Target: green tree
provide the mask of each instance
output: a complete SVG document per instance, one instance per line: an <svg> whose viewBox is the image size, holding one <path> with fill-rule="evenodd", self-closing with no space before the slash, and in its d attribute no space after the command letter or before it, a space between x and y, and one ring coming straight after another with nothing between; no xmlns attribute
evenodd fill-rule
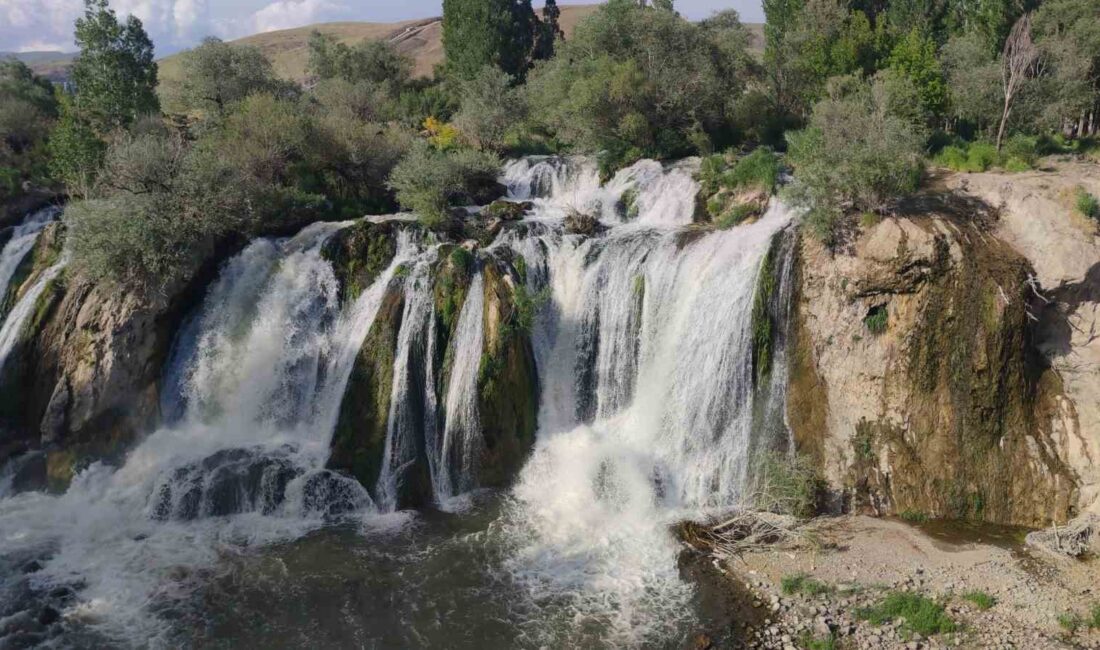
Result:
<svg viewBox="0 0 1100 650"><path fill-rule="evenodd" d="M918 90L921 107L930 119L939 119L944 113L947 105L948 93L937 51L936 44L929 35L925 35L916 26L900 39L891 52L888 61L889 68L908 78Z"/></svg>
<svg viewBox="0 0 1100 650"><path fill-rule="evenodd" d="M45 182L46 173L44 144L48 133L57 116L58 104L49 81L36 75L24 64L15 60L0 60L0 203L22 193L26 181Z"/></svg>
<svg viewBox="0 0 1100 650"><path fill-rule="evenodd" d="M705 24L690 23L672 12L643 7L632 0L611 0L580 24L553 59L537 66L527 81L528 103L534 122L577 151L600 154L605 173L644 156L665 158L710 151L714 146L732 144L736 135L732 129L735 102L740 99L748 77L748 56L734 44L746 42L733 14Z"/></svg>
<svg viewBox="0 0 1100 650"><path fill-rule="evenodd" d="M991 137L991 126L1000 114L1002 101L1000 69L995 56L988 50L984 38L974 31L967 34L952 36L941 50L940 57L948 91L950 116L965 124L955 126L957 131L961 125L965 131L971 129L987 137Z"/></svg>
<svg viewBox="0 0 1100 650"><path fill-rule="evenodd" d="M106 142L99 137L93 125L83 117L81 113L73 108L72 99L65 97L61 103L60 118L48 141L49 167L52 176L63 183L74 196L85 196L89 194L94 183L106 148Z"/></svg>
<svg viewBox="0 0 1100 650"><path fill-rule="evenodd" d="M1037 41L1051 82L1049 86L1052 90L1045 99L1043 110L1044 121L1048 126L1061 129L1067 136L1092 134L1100 128L1100 5L1092 0L1047 0L1035 14L1033 23Z"/></svg>
<svg viewBox="0 0 1100 650"><path fill-rule="evenodd" d="M460 108L454 118L454 123L464 139L477 148L494 151L503 151L507 134L525 118L526 108L521 92L512 87L513 77L492 66L487 66L474 78L462 84Z"/></svg>
<svg viewBox="0 0 1100 650"><path fill-rule="evenodd" d="M223 117L231 105L254 93L290 94L293 90L290 85L277 79L270 63L257 47L242 45L229 45L214 37L207 37L200 46L180 54L181 80L168 94L168 98L174 109L184 112L198 112L217 117Z"/></svg>
<svg viewBox="0 0 1100 650"><path fill-rule="evenodd" d="M443 0L443 44L445 49L447 71L458 77L467 79L475 77L485 65L492 65L518 78L522 78L537 53L544 56L552 53L552 47L548 52L545 45L536 49L537 42L544 33L544 25L532 9L530 0Z"/></svg>
<svg viewBox="0 0 1100 650"><path fill-rule="evenodd" d="M401 205L415 212L425 224L433 226L446 221L447 207L465 203L486 203L495 198L486 192L495 187L500 161L495 155L470 149L461 149L450 151L440 151L419 140L407 157L395 167L389 181Z"/></svg>
<svg viewBox="0 0 1100 650"><path fill-rule="evenodd" d="M869 82L856 76L837 77L829 81L826 98L815 104L808 128L788 134L788 160L795 169L795 180L788 191L791 200L808 208L807 221L817 234L828 242L834 238L836 225L844 215L856 212L879 211L888 208L891 202L916 190L921 176L926 135L924 127L904 106L919 92L905 77L881 75Z"/></svg>
<svg viewBox="0 0 1100 650"><path fill-rule="evenodd" d="M413 65L411 59L397 51L389 42L382 40L365 40L353 46L340 42L330 35L315 31L310 35L308 71L318 79L339 78L353 83L364 82L389 85L398 89L410 80Z"/></svg>
<svg viewBox="0 0 1100 650"><path fill-rule="evenodd" d="M155 90L157 83L157 65L154 61L153 45L139 19L131 15L121 24L114 11L110 9L107 0L85 0L85 14L76 21L75 40L81 51L73 63L70 78L76 89L76 97L72 107L100 134L128 125L140 115L159 111L159 104Z"/></svg>

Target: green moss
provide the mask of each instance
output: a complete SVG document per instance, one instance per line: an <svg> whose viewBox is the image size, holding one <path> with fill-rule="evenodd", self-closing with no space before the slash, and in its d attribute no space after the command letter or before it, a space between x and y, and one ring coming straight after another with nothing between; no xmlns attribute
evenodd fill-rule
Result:
<svg viewBox="0 0 1100 650"><path fill-rule="evenodd" d="M908 509L901 512L898 516L903 520L915 524L919 524L926 523L929 519L927 514L918 510Z"/></svg>
<svg viewBox="0 0 1100 650"><path fill-rule="evenodd" d="M776 235L763 261L759 274L752 309L753 361L754 379L759 386L771 371L773 355L774 337L776 324L771 313L771 306L777 289L776 268L778 255L777 248L781 237Z"/></svg>

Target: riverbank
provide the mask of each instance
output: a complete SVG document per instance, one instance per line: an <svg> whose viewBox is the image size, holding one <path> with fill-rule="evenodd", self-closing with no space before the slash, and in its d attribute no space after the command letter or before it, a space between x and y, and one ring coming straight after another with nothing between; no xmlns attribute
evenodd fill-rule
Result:
<svg viewBox="0 0 1100 650"><path fill-rule="evenodd" d="M932 523L912 524L898 520L856 516L820 518L800 527L791 542L748 550L739 556L725 559L699 555L682 565L696 568L692 577L706 590L714 587L696 573L724 574L732 599L749 613L730 625L749 629L710 630L695 639L695 648L729 648L728 639L740 638L733 647L826 650L834 649L1037 648L1100 648L1100 631L1089 626L1093 606L1100 604L1100 560L1064 560L1024 546L1022 529Z"/></svg>

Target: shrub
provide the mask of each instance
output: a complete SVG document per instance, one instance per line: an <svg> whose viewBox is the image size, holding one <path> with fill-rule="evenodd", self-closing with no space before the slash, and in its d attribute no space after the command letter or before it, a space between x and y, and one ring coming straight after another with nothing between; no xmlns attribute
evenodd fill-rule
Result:
<svg viewBox="0 0 1100 650"><path fill-rule="evenodd" d="M732 168L723 178L723 185L730 188L756 189L773 194L778 183L780 171L779 158L767 147L758 147L749 154L739 159Z"/></svg>
<svg viewBox="0 0 1100 650"><path fill-rule="evenodd" d="M993 607L996 603L996 599L992 596L985 592L980 590L975 590L967 592L963 596L964 599L971 602L981 610L987 610Z"/></svg>
<svg viewBox="0 0 1100 650"><path fill-rule="evenodd" d="M953 620L947 615L942 605L926 597L914 593L895 592L889 594L875 606L858 610L857 616L875 625L882 625L903 618L902 629L926 636L956 631L957 627Z"/></svg>
<svg viewBox="0 0 1100 650"><path fill-rule="evenodd" d="M474 78L461 84L461 105L454 119L454 123L464 140L476 148L500 152L504 149L507 136L525 119L525 106L521 92L511 87L515 79L494 66L486 66Z"/></svg>
<svg viewBox="0 0 1100 650"><path fill-rule="evenodd" d="M992 167L997 165L1000 161L1000 156L996 148L992 143L982 141L978 141L970 144L968 150L966 171L979 172L985 171Z"/></svg>
<svg viewBox="0 0 1100 650"><path fill-rule="evenodd" d="M499 160L495 155L468 149L461 149L453 151L439 151L422 142L414 146L408 156L393 169L388 184L396 193L396 198L401 205L417 214L426 225L437 225L445 221L447 208L462 202L477 202L486 187L495 185L499 167Z"/></svg>
<svg viewBox="0 0 1100 650"><path fill-rule="evenodd" d="M1080 615L1073 612L1066 612L1057 616L1057 620L1060 626L1065 630L1072 633L1082 626L1084 622Z"/></svg>
<svg viewBox="0 0 1100 650"><path fill-rule="evenodd" d="M888 87L883 78L877 77L871 83L851 76L830 80L829 97L815 104L808 128L788 134L788 159L796 173L787 195L793 202L810 208L805 220L824 241L833 241L837 219L849 210L876 211L917 190L923 167L924 127L908 117L890 112L890 88L905 84L905 79L893 79Z"/></svg>
<svg viewBox="0 0 1100 650"><path fill-rule="evenodd" d="M943 148L935 157L932 161L937 165L957 171L962 171L967 165L967 153L965 148L959 146L951 145Z"/></svg>
<svg viewBox="0 0 1100 650"><path fill-rule="evenodd" d="M807 518L815 514L824 483L817 468L809 457L804 455L789 455L779 452L764 452L759 455L752 472L753 490L753 507L761 510Z"/></svg>
<svg viewBox="0 0 1100 650"><path fill-rule="evenodd" d="M224 116L232 105L253 94L266 93L281 96L293 96L298 90L292 85L277 79L270 63L257 47L237 44L231 45L209 36L197 47L179 54L180 67L179 81L173 84L164 84L161 91L169 108L182 112L197 112L216 117Z"/></svg>
<svg viewBox="0 0 1100 650"><path fill-rule="evenodd" d="M1082 188L1078 188L1076 196L1076 207L1081 214L1089 218L1096 220L1100 220L1100 200Z"/></svg>

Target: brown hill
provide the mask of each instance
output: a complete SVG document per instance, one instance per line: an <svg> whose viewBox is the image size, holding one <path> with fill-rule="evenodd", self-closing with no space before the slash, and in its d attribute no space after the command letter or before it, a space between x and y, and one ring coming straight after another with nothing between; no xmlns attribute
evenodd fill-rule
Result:
<svg viewBox="0 0 1100 650"><path fill-rule="evenodd" d="M431 76L434 66L443 62L442 29L441 17L392 23L346 22L322 23L308 26L253 35L231 42L256 46L267 56L281 77L301 82L305 79L308 54L308 38L314 30L331 35L341 42L352 44L368 39L384 39L394 43L398 50L410 56L414 62L414 75ZM560 24L567 37L571 34L577 23L595 11L598 5L561 6ZM174 55L160 61L160 76L163 84L171 84L180 75L178 57Z"/></svg>

